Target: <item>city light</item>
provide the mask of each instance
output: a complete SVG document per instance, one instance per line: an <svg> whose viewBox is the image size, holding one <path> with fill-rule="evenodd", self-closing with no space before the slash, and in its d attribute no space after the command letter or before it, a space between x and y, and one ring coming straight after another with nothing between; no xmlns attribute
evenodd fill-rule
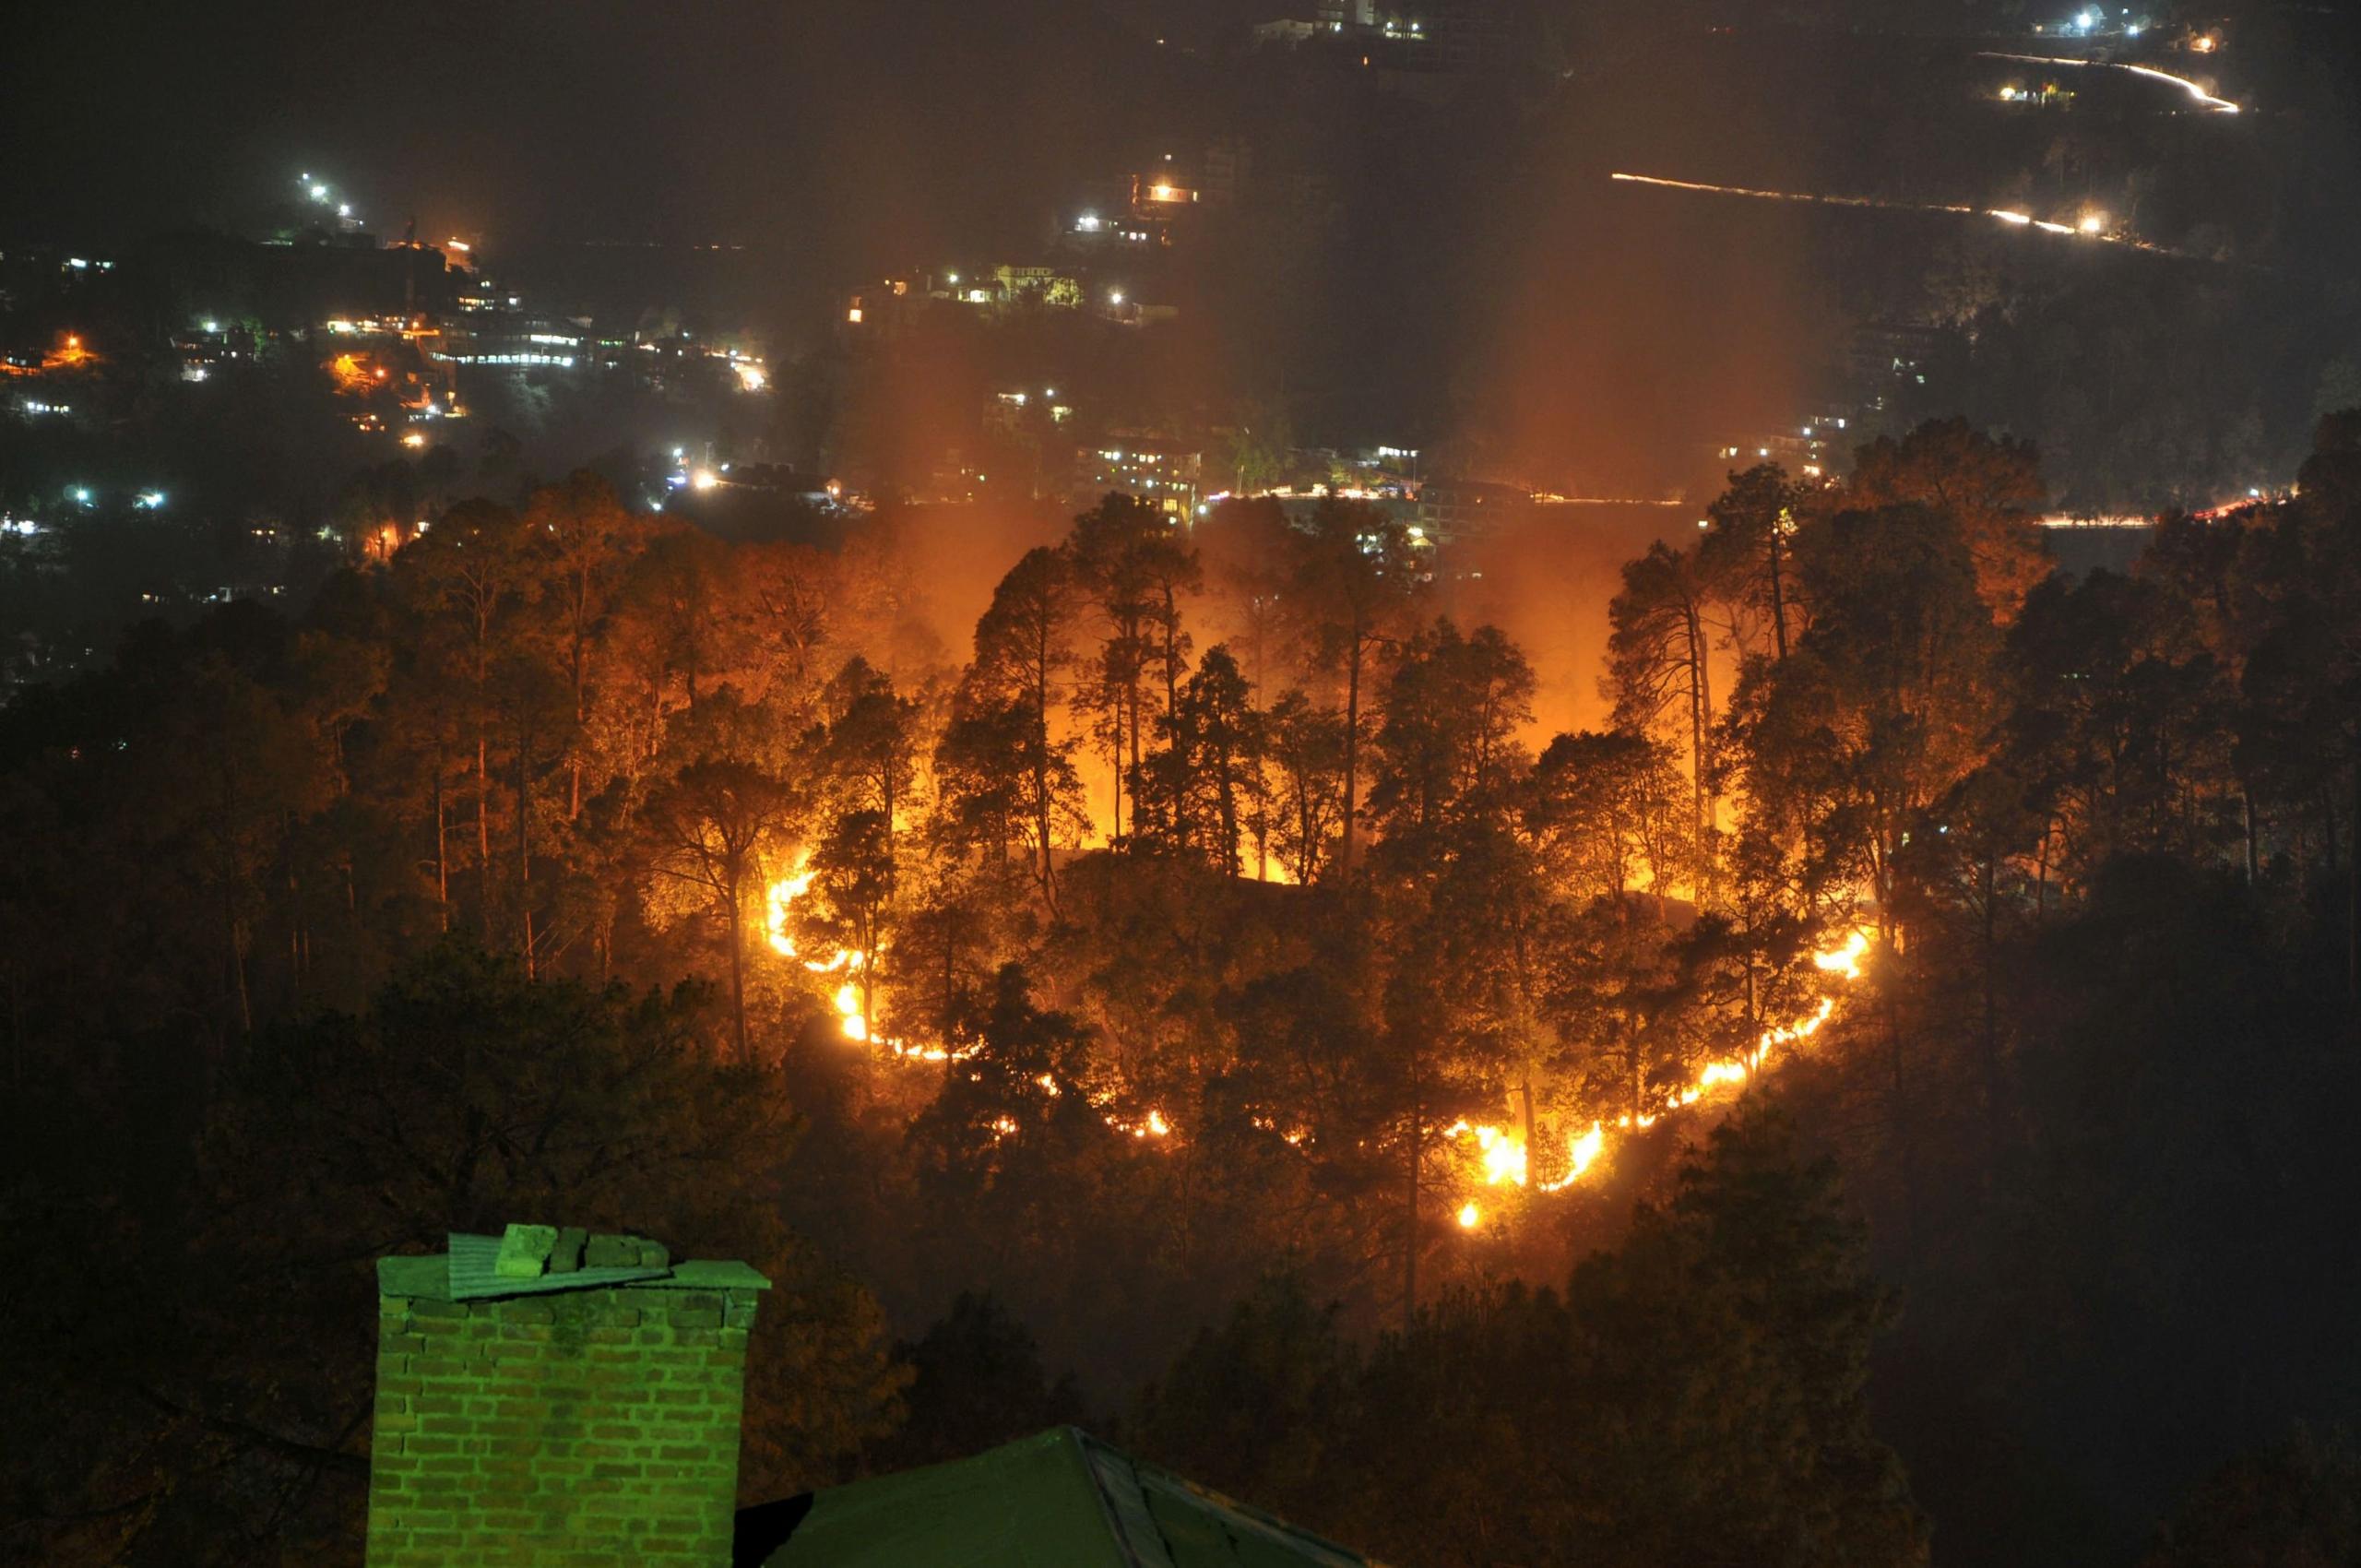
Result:
<svg viewBox="0 0 2361 1568"><path fill-rule="evenodd" d="M2106 226L2106 217L2103 214L2093 213L2084 215L2080 220L2078 227L2082 233L2094 235L2102 233Z"/></svg>
<svg viewBox="0 0 2361 1568"><path fill-rule="evenodd" d="M404 446L413 449L422 449L427 444L427 438L422 433L411 432L401 436L401 443Z"/></svg>
<svg viewBox="0 0 2361 1568"><path fill-rule="evenodd" d="M328 196L328 187L321 184L314 184L309 188L309 195L314 201L325 202Z"/></svg>
<svg viewBox="0 0 2361 1568"><path fill-rule="evenodd" d="M2037 65L2049 67L2101 69L2121 71L2178 88L2202 107L2225 113L2238 113L2241 108L2237 103L2213 94L2193 80L2151 66L2110 60L2089 60L1995 52L1980 52L1978 58Z"/></svg>
<svg viewBox="0 0 2361 1568"><path fill-rule="evenodd" d="M2014 227L2070 237L2082 237L2147 253L2189 260L2222 263L2223 257L2171 248L2108 229L2104 214L2095 229L2085 220L2080 227L2041 220L2023 210L1982 208L1952 204L1924 203L1809 193L1787 192L1687 181L1618 172L1610 174L1609 180L1672 190L1777 202L1987 218Z"/></svg>
<svg viewBox="0 0 2361 1568"><path fill-rule="evenodd" d="M1111 305L1120 308L1125 303L1125 295L1120 291L1114 291L1109 293L1109 302Z"/></svg>
<svg viewBox="0 0 2361 1568"><path fill-rule="evenodd" d="M710 469L698 469L691 474L691 484L694 489L700 491L708 491L717 487L720 482L719 475Z"/></svg>
<svg viewBox="0 0 2361 1568"><path fill-rule="evenodd" d="M166 495L162 491L150 490L139 493L135 498L134 505L138 509L156 510L162 508L166 503Z"/></svg>

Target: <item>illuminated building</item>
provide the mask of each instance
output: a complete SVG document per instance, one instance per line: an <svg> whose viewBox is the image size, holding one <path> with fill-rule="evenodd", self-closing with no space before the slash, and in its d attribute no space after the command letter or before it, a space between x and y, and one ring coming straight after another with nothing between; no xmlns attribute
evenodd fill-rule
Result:
<svg viewBox="0 0 2361 1568"><path fill-rule="evenodd" d="M1203 453L1179 439L1153 433L1132 431L1109 433L1098 446L1079 452L1077 467L1081 490L1091 497L1117 492L1145 500L1173 517L1192 517L1199 495L1203 463Z"/></svg>
<svg viewBox="0 0 2361 1568"><path fill-rule="evenodd" d="M1325 38L1354 51L1364 63L1396 71L1460 73L1503 70L1513 63L1515 41L1504 0L1318 0L1312 40Z"/></svg>
<svg viewBox="0 0 2361 1568"><path fill-rule="evenodd" d="M1049 266L1021 266L1001 265L992 274L1003 300L1013 302L1021 298L1035 298L1046 304L1065 308L1079 308L1085 298L1083 284L1076 277Z"/></svg>
<svg viewBox="0 0 2361 1568"><path fill-rule="evenodd" d="M1195 183L1168 167L1133 174L1131 184L1130 205L1133 218L1151 219L1184 212L1202 202L1202 193Z"/></svg>
<svg viewBox="0 0 2361 1568"><path fill-rule="evenodd" d="M1424 536L1447 544L1482 536L1528 511L1535 503L1531 493L1522 487L1479 481L1456 479L1425 483L1418 493L1417 524Z"/></svg>
<svg viewBox="0 0 2361 1568"><path fill-rule="evenodd" d="M887 279L865 285L847 297L841 319L847 329L866 338L889 338L896 336L931 303L929 292L914 287L908 279Z"/></svg>
<svg viewBox="0 0 2361 1568"><path fill-rule="evenodd" d="M578 321L512 315L505 313L484 313L458 318L427 351L432 358L449 364L519 368L570 368L590 363L587 327Z"/></svg>

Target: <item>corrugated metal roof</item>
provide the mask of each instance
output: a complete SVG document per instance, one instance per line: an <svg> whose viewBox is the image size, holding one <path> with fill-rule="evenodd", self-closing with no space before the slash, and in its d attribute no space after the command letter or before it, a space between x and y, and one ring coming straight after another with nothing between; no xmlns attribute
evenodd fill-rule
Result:
<svg viewBox="0 0 2361 1568"><path fill-rule="evenodd" d="M804 1505L750 1510L742 1515L739 1568L1375 1568L1358 1554L1135 1459L1074 1428L1060 1428L956 1462L869 1479L818 1492Z"/></svg>

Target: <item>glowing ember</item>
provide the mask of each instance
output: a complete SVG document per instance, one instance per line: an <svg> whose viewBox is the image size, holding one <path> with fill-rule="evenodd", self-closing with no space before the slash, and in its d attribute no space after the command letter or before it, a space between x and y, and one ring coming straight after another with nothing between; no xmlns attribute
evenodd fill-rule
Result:
<svg viewBox="0 0 2361 1568"><path fill-rule="evenodd" d="M1718 1090L1743 1086L1760 1072L1773 1049L1812 1038L1833 1018L1837 1003L1833 996L1823 996L1813 1013L1791 1025L1764 1030L1753 1050L1741 1058L1707 1063L1691 1084L1667 1094L1657 1111L1621 1114L1611 1124L1620 1131L1643 1131L1656 1124L1665 1111L1691 1107ZM1528 1155L1523 1139L1498 1127L1472 1124L1463 1120L1443 1130L1447 1137L1475 1140L1477 1170L1486 1185L1529 1184ZM1595 1121L1587 1132L1569 1137L1566 1171L1560 1179L1537 1183L1539 1193L1557 1193L1573 1185L1597 1166L1607 1148L1608 1124ZM1858 980L1872 940L1868 930L1856 930L1839 946L1811 955L1814 969L1847 982ZM1462 1228L1474 1229L1481 1215L1471 1202L1461 1212Z"/></svg>
<svg viewBox="0 0 2361 1568"><path fill-rule="evenodd" d="M874 1043L897 1059L936 1063L952 1060L955 1054L943 1047L912 1044L888 1036L872 1039L872 1022L864 1008L863 981L873 962L873 954L838 948L824 957L804 956L789 932L789 914L796 903L809 892L814 878L804 858L789 876L770 883L765 890L765 929L771 947L782 956L797 960L812 974L844 974L848 977L834 992L833 1002L843 1038L859 1043Z"/></svg>
<svg viewBox="0 0 2361 1568"><path fill-rule="evenodd" d="M1870 939L1869 932L1865 930L1857 930L1841 948L1813 956L1814 966L1822 971L1841 974L1847 981L1860 978L1860 961L1867 954Z"/></svg>
<svg viewBox="0 0 2361 1568"><path fill-rule="evenodd" d="M1475 1138L1487 1185L1512 1183L1522 1186L1528 1182L1527 1151L1522 1139L1500 1128L1489 1125L1473 1126L1463 1120L1445 1130L1447 1136Z"/></svg>
<svg viewBox="0 0 2361 1568"><path fill-rule="evenodd" d="M1101 1117L1109 1128L1137 1139L1163 1139L1170 1136L1174 1129L1159 1110L1151 1109L1143 1120L1137 1123L1129 1122L1110 1114Z"/></svg>

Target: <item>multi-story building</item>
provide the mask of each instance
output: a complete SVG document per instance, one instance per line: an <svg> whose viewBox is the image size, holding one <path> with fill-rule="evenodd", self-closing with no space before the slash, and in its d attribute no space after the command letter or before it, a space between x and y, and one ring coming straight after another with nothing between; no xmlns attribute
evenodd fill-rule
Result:
<svg viewBox="0 0 2361 1568"><path fill-rule="evenodd" d="M1169 516L1184 520L1193 517L1200 492L1204 454L1192 444L1157 432L1109 432L1099 447L1080 451L1077 463L1078 487L1086 499L1119 492L1149 502Z"/></svg>
<svg viewBox="0 0 2361 1568"><path fill-rule="evenodd" d="M1512 64L1514 38L1507 0L1321 0L1316 9L1316 30L1361 48L1382 50L1383 65L1399 70L1460 72L1494 71Z"/></svg>

